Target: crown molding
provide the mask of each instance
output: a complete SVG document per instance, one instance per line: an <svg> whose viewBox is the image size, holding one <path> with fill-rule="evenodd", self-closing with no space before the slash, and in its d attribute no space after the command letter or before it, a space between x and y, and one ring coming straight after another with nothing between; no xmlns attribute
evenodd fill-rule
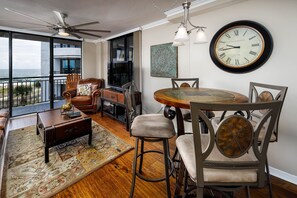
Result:
<svg viewBox="0 0 297 198"><path fill-rule="evenodd" d="M189 10L191 16L196 16L210 11L228 6L245 1L248 1L246 0L197 0L192 2ZM182 6L179 7L165 12L165 13L167 20L173 23L180 23L183 17L184 11Z"/></svg>

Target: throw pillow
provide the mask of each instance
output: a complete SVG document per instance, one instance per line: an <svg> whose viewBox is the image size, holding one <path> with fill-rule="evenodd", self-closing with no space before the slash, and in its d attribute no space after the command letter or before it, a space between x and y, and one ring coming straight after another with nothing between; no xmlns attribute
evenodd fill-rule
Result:
<svg viewBox="0 0 297 198"><path fill-rule="evenodd" d="M84 96L91 95L92 87L92 85L90 84L78 84L77 89L77 95L82 96Z"/></svg>

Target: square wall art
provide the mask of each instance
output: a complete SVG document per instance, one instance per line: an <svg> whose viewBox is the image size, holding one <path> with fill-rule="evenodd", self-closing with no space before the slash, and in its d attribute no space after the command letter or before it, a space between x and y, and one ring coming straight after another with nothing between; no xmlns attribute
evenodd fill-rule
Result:
<svg viewBox="0 0 297 198"><path fill-rule="evenodd" d="M172 43L165 43L167 44L163 44L155 45L151 46L151 76L154 77L177 78L178 70L178 48L173 46L172 47Z"/></svg>

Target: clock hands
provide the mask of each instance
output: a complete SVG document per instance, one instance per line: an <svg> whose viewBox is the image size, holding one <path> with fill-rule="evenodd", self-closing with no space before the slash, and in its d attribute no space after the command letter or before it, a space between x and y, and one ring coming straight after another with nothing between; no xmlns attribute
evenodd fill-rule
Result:
<svg viewBox="0 0 297 198"><path fill-rule="evenodd" d="M221 48L218 50L223 51L224 51L232 49L234 49L238 48L239 50L240 46L226 45L227 46L230 48Z"/></svg>
<svg viewBox="0 0 297 198"><path fill-rule="evenodd" d="M226 46L234 48L240 48L240 46L227 45Z"/></svg>

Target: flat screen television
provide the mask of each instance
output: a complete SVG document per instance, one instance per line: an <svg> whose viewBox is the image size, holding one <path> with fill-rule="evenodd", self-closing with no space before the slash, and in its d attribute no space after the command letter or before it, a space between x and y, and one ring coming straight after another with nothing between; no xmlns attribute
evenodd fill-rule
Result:
<svg viewBox="0 0 297 198"><path fill-rule="evenodd" d="M121 89L122 91L121 86L133 80L133 65L132 61L122 61L120 62L112 62L108 64L108 84L110 87L120 91Z"/></svg>

